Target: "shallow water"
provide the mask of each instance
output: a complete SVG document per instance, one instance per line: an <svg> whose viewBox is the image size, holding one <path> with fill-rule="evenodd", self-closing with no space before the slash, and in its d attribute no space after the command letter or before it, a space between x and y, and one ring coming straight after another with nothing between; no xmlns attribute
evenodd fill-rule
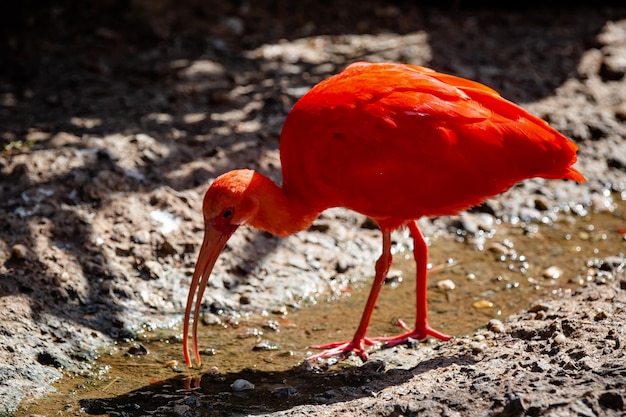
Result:
<svg viewBox="0 0 626 417"><path fill-rule="evenodd" d="M210 316L205 319L212 323L199 326L203 365L201 369L187 370L183 364L179 329L145 332L136 342L147 349L147 354L129 354L133 344L122 344L101 356L97 365L103 372L98 376L65 378L56 385L58 392L44 399L36 400L16 415L63 413L67 415L103 414L106 409L82 400L92 398L102 399L111 398L123 405L132 397L134 406L145 407L136 397L143 387L148 390L158 389L161 395L191 387L200 380L194 378L203 374L213 382L200 388L206 393L213 392L220 401L240 407L265 401L264 409L280 409L277 403L294 401L287 390L285 396L275 395L265 400L231 391L232 378L263 372L268 385L280 388L281 382L289 379L289 386L298 386L300 399L304 396L303 388L294 381L301 379L309 384L324 377L295 367L313 352L308 346L316 344L349 339L356 328L370 287L370 282L357 282L348 287L335 300L300 309L288 309L256 315L220 317ZM537 299L570 291L590 280L589 267L598 260L626 252L623 230L626 226L626 202L618 201L613 211L579 216L560 214L555 222L525 224L518 221L493 225L492 229L468 237L460 233L457 239L439 237L430 240L429 305L430 325L453 336L468 334L495 318L501 319L532 304ZM411 252L399 250L394 256L393 273L381 293L368 334L374 336L396 335L403 331L396 323L399 318L411 325L414 319L414 267ZM342 379L334 381L337 385L350 384ZM278 375L275 381L267 375Z"/></svg>

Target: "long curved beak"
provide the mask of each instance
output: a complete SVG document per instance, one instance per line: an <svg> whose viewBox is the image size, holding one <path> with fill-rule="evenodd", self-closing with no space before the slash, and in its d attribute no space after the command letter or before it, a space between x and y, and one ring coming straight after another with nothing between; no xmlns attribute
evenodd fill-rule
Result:
<svg viewBox="0 0 626 417"><path fill-rule="evenodd" d="M197 365L200 366L201 362L198 346L197 329L202 298L213 268L217 259L225 246L228 240L237 228L237 226L233 226L225 231L218 231L210 224L206 224L204 237L194 272L188 295L185 312L183 334L183 344L185 361L188 367L192 366L191 360L188 347L188 337L190 320L192 307L195 297L195 305L193 317L192 338L192 348Z"/></svg>

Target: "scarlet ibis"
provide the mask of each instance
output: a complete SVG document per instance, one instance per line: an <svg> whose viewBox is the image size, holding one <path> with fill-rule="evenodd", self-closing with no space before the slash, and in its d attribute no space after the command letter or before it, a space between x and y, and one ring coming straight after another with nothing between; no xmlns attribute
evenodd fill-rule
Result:
<svg viewBox="0 0 626 417"><path fill-rule="evenodd" d="M239 226L246 224L282 237L307 229L324 210L333 207L344 207L368 216L377 222L382 234L382 252L375 266L375 279L353 340L313 347L326 349L308 359L326 358L354 353L366 360L368 346L381 343L392 347L409 339L423 339L431 336L444 340L450 339L428 325L426 297L428 248L416 221L423 216L454 215L508 189L519 181L533 177L585 181L583 175L571 166L577 161L577 146L542 120L502 97L494 90L479 83L418 66L390 63L353 63L340 73L317 84L294 105L284 122L280 143L282 187L263 175L248 169L230 171L218 177L210 186L203 200L205 234L191 283L185 312L183 341L185 362L191 366L188 344L189 322L194 301L192 348L197 365L201 364L197 339L197 325L202 297L216 260L230 237ZM378 296L392 261L390 232L407 226L413 238L417 277L415 327L400 336L369 338L366 333Z"/></svg>

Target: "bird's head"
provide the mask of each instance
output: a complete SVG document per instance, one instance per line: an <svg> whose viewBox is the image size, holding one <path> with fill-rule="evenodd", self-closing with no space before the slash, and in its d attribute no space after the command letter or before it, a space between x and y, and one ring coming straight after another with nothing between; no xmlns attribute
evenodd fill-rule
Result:
<svg viewBox="0 0 626 417"><path fill-rule="evenodd" d="M256 174L253 170L235 170L224 174L217 178L210 186L205 195L203 202L203 212L205 224L205 228L210 227L224 234L232 234L237 227L245 223L255 215L258 210L259 204L258 200L254 194L252 184Z"/></svg>
<svg viewBox="0 0 626 417"><path fill-rule="evenodd" d="M192 346L196 362L200 364L197 341L197 326L202 297L213 268L228 240L238 227L253 218L258 210L259 204L251 185L257 174L251 170L236 170L224 174L216 179L211 185L205 195L203 203L203 211L205 226L204 238L199 254L189 291L185 313L184 330L183 339L185 360L188 366L192 366L188 348L188 331L192 308L195 299L195 309L194 307Z"/></svg>

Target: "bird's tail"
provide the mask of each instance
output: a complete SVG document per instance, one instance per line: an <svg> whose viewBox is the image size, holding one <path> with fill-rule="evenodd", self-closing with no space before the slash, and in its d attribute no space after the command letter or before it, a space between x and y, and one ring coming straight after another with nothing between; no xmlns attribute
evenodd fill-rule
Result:
<svg viewBox="0 0 626 417"><path fill-rule="evenodd" d="M577 170L573 168L570 166L563 177L564 178L573 180L579 183L583 183L587 181L585 177Z"/></svg>

